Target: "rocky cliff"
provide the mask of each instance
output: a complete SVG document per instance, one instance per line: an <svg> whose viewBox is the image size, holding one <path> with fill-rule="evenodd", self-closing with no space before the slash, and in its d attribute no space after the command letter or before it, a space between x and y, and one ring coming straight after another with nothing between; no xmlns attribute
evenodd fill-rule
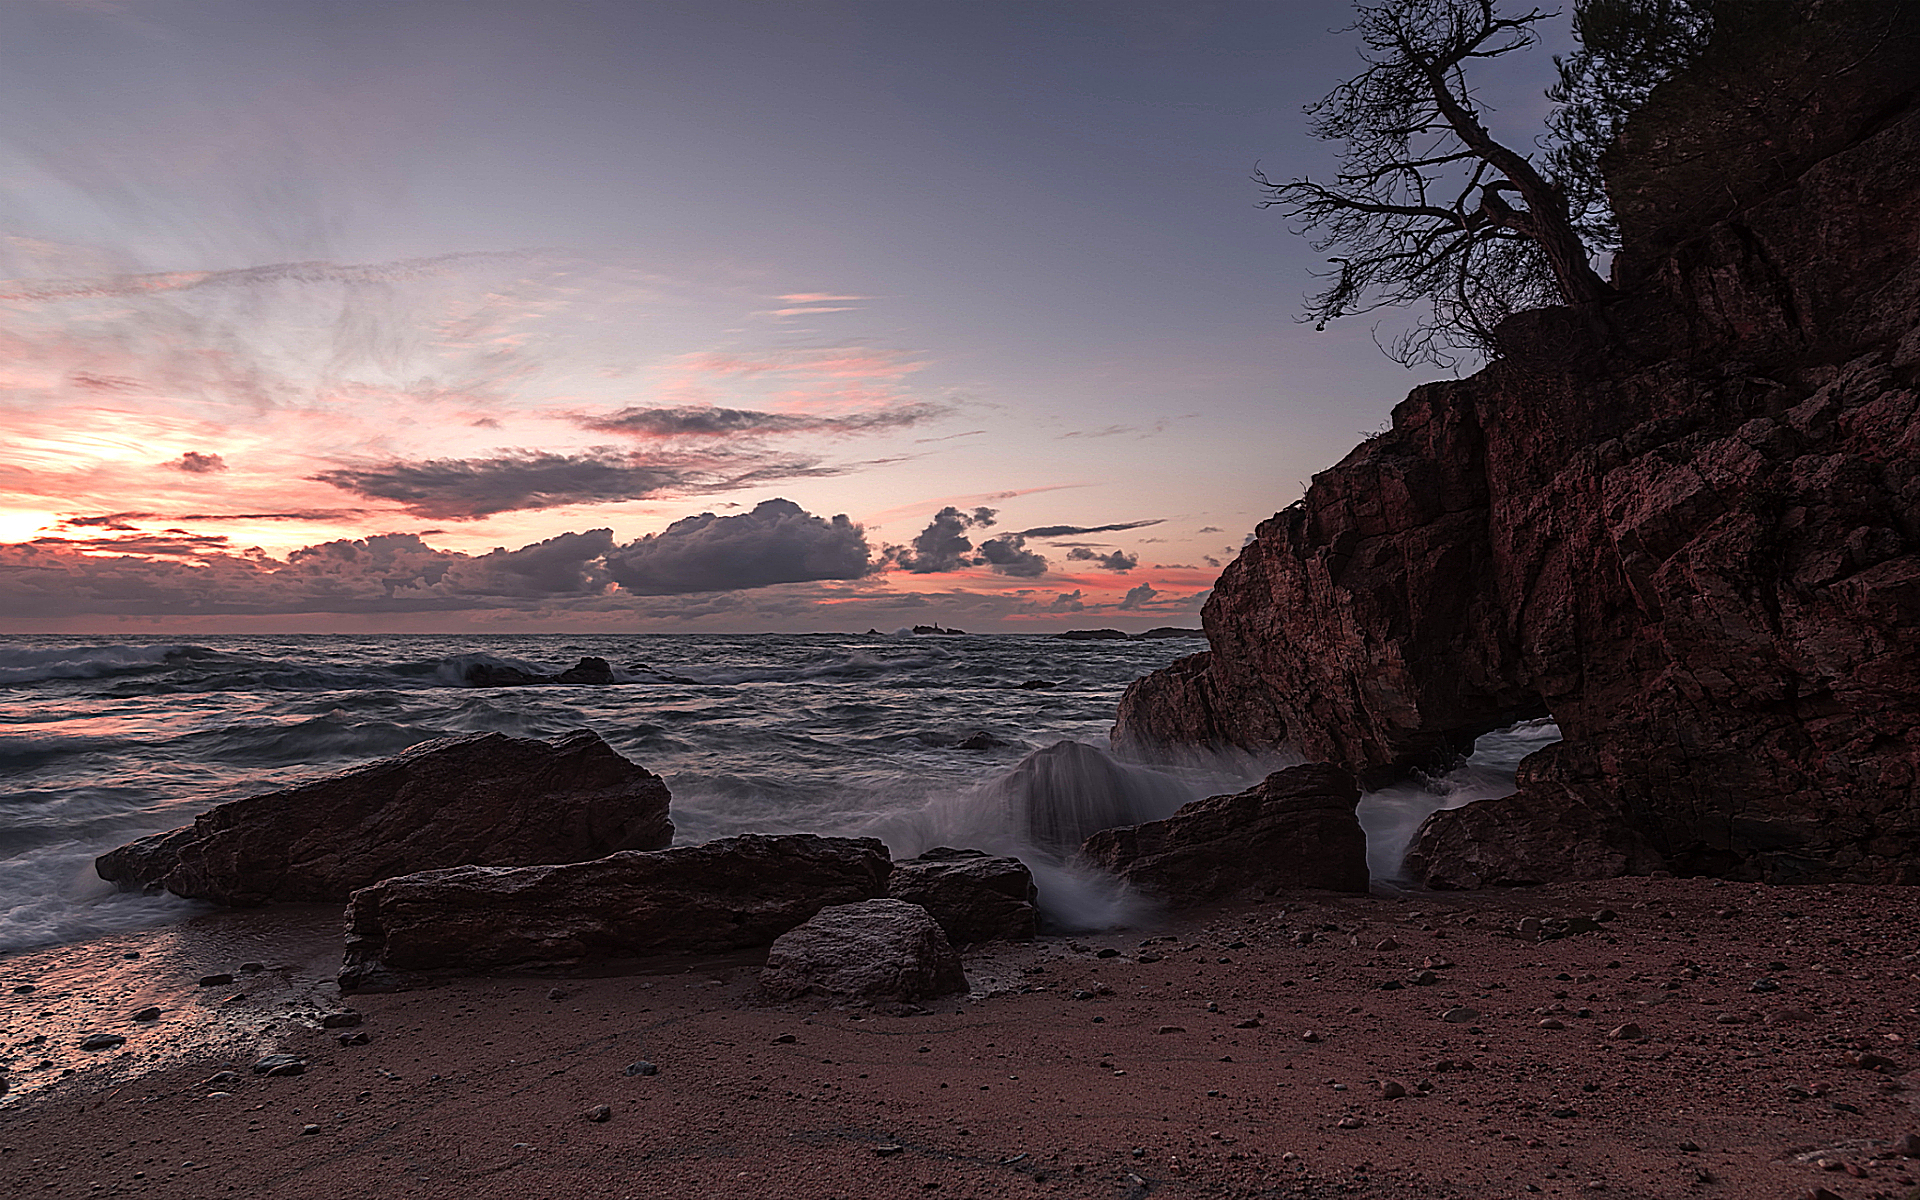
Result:
<svg viewBox="0 0 1920 1200"><path fill-rule="evenodd" d="M1659 868L1768 880L1847 879L1920 883L1920 132L1920 38L1910 4L1796 0L1728 29L1696 67L1659 88L1610 156L1610 184L1627 244L1614 266L1622 297L1601 311L1541 310L1503 325L1499 360L1469 379L1420 387L1394 411L1393 426L1314 479L1303 499L1267 521L1221 577L1203 615L1210 649L1135 683L1122 702L1115 746L1143 758L1183 744L1295 749L1377 781L1449 758L1482 733L1524 716L1552 715L1566 740L1526 762L1516 796L1436 815L1422 832L1413 861L1433 882L1459 884L1589 877Z"/></svg>

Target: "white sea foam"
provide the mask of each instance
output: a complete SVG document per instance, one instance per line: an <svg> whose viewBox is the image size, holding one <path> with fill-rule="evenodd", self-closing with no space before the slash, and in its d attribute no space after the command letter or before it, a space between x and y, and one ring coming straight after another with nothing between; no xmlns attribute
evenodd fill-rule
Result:
<svg viewBox="0 0 1920 1200"><path fill-rule="evenodd" d="M194 646L177 644L136 645L114 644L58 647L0 646L0 683L21 683L60 679L87 679L150 669L202 649Z"/></svg>
<svg viewBox="0 0 1920 1200"><path fill-rule="evenodd" d="M122 893L96 875L93 858L121 843L119 838L103 843L72 841L34 848L33 852L0 859L0 954L47 944L74 942L119 931L164 925L211 906L165 894Z"/></svg>
<svg viewBox="0 0 1920 1200"><path fill-rule="evenodd" d="M1530 720L1480 737L1466 762L1443 774L1404 782L1363 796L1356 814L1367 836L1369 875L1377 881L1406 882L1404 859L1421 824L1435 811L1458 808L1480 800L1509 796L1515 789L1515 767L1524 756L1560 739L1560 730L1550 719Z"/></svg>

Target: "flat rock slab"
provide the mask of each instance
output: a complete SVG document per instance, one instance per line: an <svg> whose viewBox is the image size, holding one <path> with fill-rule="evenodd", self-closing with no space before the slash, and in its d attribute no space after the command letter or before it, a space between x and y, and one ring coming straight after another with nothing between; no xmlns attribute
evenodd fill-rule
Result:
<svg viewBox="0 0 1920 1200"><path fill-rule="evenodd" d="M891 865L883 843L873 838L833 838L810 835L744 835L695 846L617 853L586 862L518 867L458 867L391 878L354 893L347 911L347 949L339 984L345 989L393 986L411 972L562 963L679 952L727 951L767 944L827 907L884 895Z"/></svg>
<svg viewBox="0 0 1920 1200"><path fill-rule="evenodd" d="M1165 820L1101 831L1085 840L1084 857L1146 892L1179 901L1196 902L1243 892L1265 893L1304 888L1365 893L1369 883L1365 852L1365 836L1354 813L1360 794L1350 773L1328 764L1307 764L1276 772L1245 792L1192 801Z"/></svg>
<svg viewBox="0 0 1920 1200"><path fill-rule="evenodd" d="M911 859L895 861L888 885L888 896L923 907L941 927L952 944L959 945L996 940L1031 940L1036 934L1036 890L1030 870L1018 858L989 855L980 850L937 847Z"/></svg>
<svg viewBox="0 0 1920 1200"><path fill-rule="evenodd" d="M815 993L837 998L865 1001L911 1001L965 990L967 986L959 958L940 926L924 908L897 899L886 898L826 908L774 942L760 978L762 992L770 999L785 1000Z"/></svg>
<svg viewBox="0 0 1920 1200"><path fill-rule="evenodd" d="M578 730L549 742L490 733L432 740L403 753L295 787L222 804L200 815L192 826L142 839L96 859L99 876L129 889L162 887L181 896L241 907L277 901L345 901L352 891L393 876L457 865L511 866L587 860L625 849L651 849L671 844L670 795L660 778L617 754L593 731Z"/></svg>

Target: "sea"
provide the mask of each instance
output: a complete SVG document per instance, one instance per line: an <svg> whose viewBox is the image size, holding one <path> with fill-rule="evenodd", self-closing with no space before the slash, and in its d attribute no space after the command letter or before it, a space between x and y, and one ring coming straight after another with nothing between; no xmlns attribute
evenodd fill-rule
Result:
<svg viewBox="0 0 1920 1200"><path fill-rule="evenodd" d="M0 953L178 922L210 910L202 902L116 891L93 873L93 858L136 837L186 824L212 805L318 778L444 736L487 731L542 739L585 727L668 782L678 845L749 832L880 836L900 858L943 844L1017 854L1034 869L1047 927L1063 932L1137 923L1150 904L1073 861L1072 846L1090 830L1166 816L1187 800L1242 788L1291 761L1286 755L1190 757L1178 765L1151 766L1114 760L1107 737L1126 684L1204 646L1198 639L1070 640L1047 636L901 632L872 634L411 636L290 635L202 636L180 642L50 636L0 636ZM1377 887L1403 887L1398 861L1428 812L1510 792L1517 760L1559 736L1550 722L1532 722L1486 736L1454 770L1365 796L1360 810ZM608 661L613 683L475 686L508 670L551 677L590 655Z"/></svg>

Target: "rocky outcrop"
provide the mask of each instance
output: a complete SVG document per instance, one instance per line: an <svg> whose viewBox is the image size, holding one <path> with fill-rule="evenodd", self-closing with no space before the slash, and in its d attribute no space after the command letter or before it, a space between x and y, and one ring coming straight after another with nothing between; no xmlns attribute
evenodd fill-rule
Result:
<svg viewBox="0 0 1920 1200"><path fill-rule="evenodd" d="M427 741L401 754L298 786L222 804L200 815L192 826L131 844L95 860L100 877L127 887L162 887L180 896L242 906L278 901L345 901L351 891L390 877L427 869L468 864L497 866L580 861L622 850L667 846L673 838L668 791L661 779L614 752L597 734L582 729L548 742L488 733Z"/></svg>
<svg viewBox="0 0 1920 1200"><path fill-rule="evenodd" d="M1392 428L1315 478L1301 501L1267 521L1219 581L1203 613L1211 650L1134 685L1123 704L1115 744L1143 756L1164 743L1293 748L1378 781L1446 759L1509 720L1551 714L1567 739L1561 752L1532 765L1517 796L1434 815L1419 842L1420 865L1435 882L1576 876L1667 867L1740 878L1920 882L1920 154L1920 15L1894 5L1838 1L1760 5L1688 75L1661 87L1631 125L1611 168L1626 247L1617 261L1623 297L1604 311L1524 313L1500 328L1502 357L1473 378L1419 388L1395 410Z"/></svg>
<svg viewBox="0 0 1920 1200"><path fill-rule="evenodd" d="M591 961L663 953L728 951L767 944L825 908L883 896L891 863L878 839L825 838L812 835L745 835L693 846L653 851L627 851L584 862L518 867L461 867L394 877L355 892L348 907L346 958L339 979L343 990L387 986L420 972Z"/></svg>
<svg viewBox="0 0 1920 1200"><path fill-rule="evenodd" d="M910 859L895 861L888 883L888 896L925 908L955 946L995 940L1032 941L1037 930L1036 890L1030 870L1017 858L989 855L979 850L936 847Z"/></svg>
<svg viewBox="0 0 1920 1200"><path fill-rule="evenodd" d="M967 985L958 956L937 922L920 906L889 898L826 908L774 942L760 976L761 992L771 1000L792 1000L812 993L843 1000L907 1002L966 990Z"/></svg>
<svg viewBox="0 0 1920 1200"><path fill-rule="evenodd" d="M486 688L550 685L609 685L616 682L612 667L604 658L585 656L573 667L553 675L534 673L509 664L490 661L479 661L468 664L461 675L462 682L471 687Z"/></svg>
<svg viewBox="0 0 1920 1200"><path fill-rule="evenodd" d="M1326 764L1307 764L1278 771L1244 792L1192 801L1167 819L1099 832L1085 840L1083 857L1147 893L1182 902L1196 902L1242 893L1266 894L1302 888L1365 893L1369 885L1365 836L1354 814L1360 793L1350 773Z"/></svg>

